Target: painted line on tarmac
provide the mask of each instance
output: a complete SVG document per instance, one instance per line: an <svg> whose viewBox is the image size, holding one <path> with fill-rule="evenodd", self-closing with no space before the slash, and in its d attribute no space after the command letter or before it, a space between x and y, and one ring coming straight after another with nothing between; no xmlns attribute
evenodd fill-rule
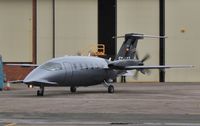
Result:
<svg viewBox="0 0 200 126"><path fill-rule="evenodd" d="M110 122L86 122L82 121L78 122L80 121L76 122L63 122L65 121L61 122L63 121L56 122L58 121L54 122L43 121L33 120L28 120L24 121L22 120L18 120L18 121L17 125L16 123L7 124L3 126L15 126L20 125L18 126L23 125L107 125L112 123Z"/></svg>
<svg viewBox="0 0 200 126"><path fill-rule="evenodd" d="M164 126L162 125L171 126L200 126L200 123L143 123L144 125L151 126Z"/></svg>
<svg viewBox="0 0 200 126"><path fill-rule="evenodd" d="M125 123L127 122L115 122L99 121L101 122L95 121L77 121L67 122L63 121L62 123L62 121L50 122L42 120L36 120L38 121L32 120L26 120L16 119L18 120L14 120L18 122L18 126L19 125L21 124L22 125L50 125L48 124L55 125L108 125L112 124L119 125L133 125L137 124L137 125L154 126L164 126L162 125L171 126L200 126L200 123L179 123L173 122L175 123L171 122L172 123L168 122L143 122L139 123L129 122ZM4 125L5 126L16 126L17 124L15 123L11 123Z"/></svg>
<svg viewBox="0 0 200 126"><path fill-rule="evenodd" d="M92 99L88 98L66 98L65 100L80 101L136 101L134 100L141 101L153 101L151 102L160 101L167 101L182 102L187 102L185 101L190 102L200 102L196 100L181 99L136 99L132 98L128 99L113 99L101 98L97 98L93 99L92 97Z"/></svg>
<svg viewBox="0 0 200 126"><path fill-rule="evenodd" d="M5 125L3 126L16 126L16 123L10 123Z"/></svg>

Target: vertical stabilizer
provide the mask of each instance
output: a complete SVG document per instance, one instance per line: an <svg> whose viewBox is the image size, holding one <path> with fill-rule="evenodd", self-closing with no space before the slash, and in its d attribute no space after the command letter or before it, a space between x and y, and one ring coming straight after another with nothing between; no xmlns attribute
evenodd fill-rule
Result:
<svg viewBox="0 0 200 126"><path fill-rule="evenodd" d="M137 43L139 39L143 39L143 34L129 33L131 34L125 34L125 39L115 59L116 60L130 59L134 59L135 55L136 55L136 51Z"/></svg>

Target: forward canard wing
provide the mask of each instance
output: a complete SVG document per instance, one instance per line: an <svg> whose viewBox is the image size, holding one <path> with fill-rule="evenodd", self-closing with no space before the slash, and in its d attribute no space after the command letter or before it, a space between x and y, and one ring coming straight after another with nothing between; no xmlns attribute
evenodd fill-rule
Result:
<svg viewBox="0 0 200 126"><path fill-rule="evenodd" d="M27 67L38 67L40 65L34 64L5 64L8 66L14 66Z"/></svg>

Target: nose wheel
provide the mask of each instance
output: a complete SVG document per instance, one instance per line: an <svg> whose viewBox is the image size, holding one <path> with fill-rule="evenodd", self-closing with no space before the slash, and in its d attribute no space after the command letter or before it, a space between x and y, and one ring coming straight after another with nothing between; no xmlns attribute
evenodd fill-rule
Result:
<svg viewBox="0 0 200 126"><path fill-rule="evenodd" d="M114 86L113 85L109 85L108 88L108 93L114 93Z"/></svg>
<svg viewBox="0 0 200 126"><path fill-rule="evenodd" d="M114 93L114 86L110 84L108 84L104 79L104 84L108 89L108 93Z"/></svg>
<svg viewBox="0 0 200 126"><path fill-rule="evenodd" d="M40 88L41 89L37 90L37 96L43 96L44 94L44 86L40 86Z"/></svg>

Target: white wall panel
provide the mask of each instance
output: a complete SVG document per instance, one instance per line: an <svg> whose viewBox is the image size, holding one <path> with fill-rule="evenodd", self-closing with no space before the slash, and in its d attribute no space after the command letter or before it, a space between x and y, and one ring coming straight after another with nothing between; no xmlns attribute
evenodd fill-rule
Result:
<svg viewBox="0 0 200 126"><path fill-rule="evenodd" d="M53 52L53 19L52 0L39 0L37 3L37 61L39 64L43 62L52 58Z"/></svg>
<svg viewBox="0 0 200 126"><path fill-rule="evenodd" d="M4 61L11 62L32 62L32 0L0 0L0 18L1 16L0 23L0 54L2 54Z"/></svg>
<svg viewBox="0 0 200 126"><path fill-rule="evenodd" d="M134 33L132 32L139 33L143 33L148 34L159 35L159 0L118 0L117 7L117 34L119 35L123 35L126 33ZM151 57L147 62L144 62L148 65L158 65L159 63L159 40L157 39L145 39L140 41L139 40L137 50L139 54L140 59L142 59L144 55L148 53L149 55L150 53ZM159 75L158 70L152 70L151 75L149 76L141 74L139 76L138 81L158 81L159 79ZM124 39L118 39L117 44L118 51ZM135 81L137 80L133 80L130 76L129 81Z"/></svg>
<svg viewBox="0 0 200 126"><path fill-rule="evenodd" d="M193 69L170 70L166 72L166 81L172 82L171 81L181 82L188 81L193 82L200 81L200 70L199 66L200 64L200 60L199 56L200 52L199 48L200 44L200 34L199 29L200 15L199 17L200 7L199 9L200 1L198 0L166 0L166 34L168 37L166 40L166 63L169 64L188 64L195 65L195 68Z"/></svg>
<svg viewBox="0 0 200 126"><path fill-rule="evenodd" d="M79 51L85 54L87 53L91 46L97 44L97 0L56 0L56 56L71 55L75 55Z"/></svg>

